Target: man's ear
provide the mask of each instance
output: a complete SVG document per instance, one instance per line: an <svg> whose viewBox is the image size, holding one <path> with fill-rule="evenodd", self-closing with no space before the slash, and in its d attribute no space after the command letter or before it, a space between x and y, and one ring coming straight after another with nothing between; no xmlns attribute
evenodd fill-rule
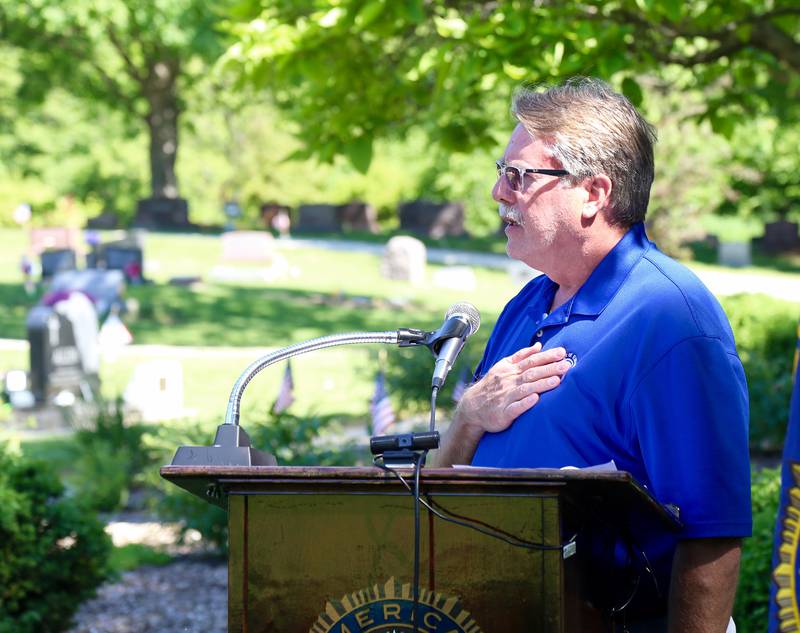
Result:
<svg viewBox="0 0 800 633"><path fill-rule="evenodd" d="M593 220L597 214L607 206L610 200L610 196L613 186L611 179L604 174L599 174L587 179L584 184L587 193L587 197L583 206L582 215L585 220Z"/></svg>

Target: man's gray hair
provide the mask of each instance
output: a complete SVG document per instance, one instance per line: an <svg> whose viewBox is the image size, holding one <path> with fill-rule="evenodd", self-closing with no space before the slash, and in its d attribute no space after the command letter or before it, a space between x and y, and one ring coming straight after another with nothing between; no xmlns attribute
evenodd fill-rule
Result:
<svg viewBox="0 0 800 633"><path fill-rule="evenodd" d="M656 141L656 130L638 112L628 99L615 91L606 83L598 79L577 77L557 86L543 88L533 85L524 85L515 92L512 103L512 112L532 137L543 142L551 154L576 181L599 174L606 174L613 183L607 220L613 225L627 227L645 219L654 172L653 146Z"/></svg>

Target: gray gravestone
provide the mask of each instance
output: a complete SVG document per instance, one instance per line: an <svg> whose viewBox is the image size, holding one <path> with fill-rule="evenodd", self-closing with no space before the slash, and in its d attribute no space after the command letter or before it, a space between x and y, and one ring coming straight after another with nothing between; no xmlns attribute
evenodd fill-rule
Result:
<svg viewBox="0 0 800 633"><path fill-rule="evenodd" d="M463 204L454 202L442 203L436 203L424 200L418 200L402 204L399 209L400 223L401 229L420 235L437 239L447 236L461 236L465 234L464 223L464 209Z"/></svg>
<svg viewBox="0 0 800 633"><path fill-rule="evenodd" d="M377 221L377 214L375 209L372 205L362 202L355 201L339 206L339 215L343 228L347 230L365 231L372 233L377 233L379 229Z"/></svg>
<svg viewBox="0 0 800 633"><path fill-rule="evenodd" d="M798 234L798 223L782 220L765 224L764 229L764 235L757 240L759 246L765 251L769 253L781 253L800 249L800 237Z"/></svg>
<svg viewBox="0 0 800 633"><path fill-rule="evenodd" d="M718 263L724 266L737 267L743 267L750 266L752 262L751 253L751 245L749 241L744 242L719 242L717 251L718 257Z"/></svg>
<svg viewBox="0 0 800 633"><path fill-rule="evenodd" d="M120 244L107 244L104 250L105 269L114 270L122 271L127 281L131 283L140 283L144 281L143 272L144 268L143 259L143 252L141 248L130 243L124 243Z"/></svg>
<svg viewBox="0 0 800 633"><path fill-rule="evenodd" d="M298 220L295 229L299 232L341 232L342 228L340 213L340 207L335 205L319 204L313 205L301 205L298 210Z"/></svg>
<svg viewBox="0 0 800 633"><path fill-rule="evenodd" d="M416 238L405 236L398 236L392 238L387 242L381 262L381 273L383 277L394 280L405 281L416 284L421 283L425 280L426 258L426 246Z"/></svg>
<svg viewBox="0 0 800 633"><path fill-rule="evenodd" d="M60 249L48 249L40 253L41 271L42 279L48 279L60 272L76 269L76 255L74 250L67 248Z"/></svg>
<svg viewBox="0 0 800 633"><path fill-rule="evenodd" d="M30 363L30 387L37 402L45 402L63 390L89 399L99 383L98 374L99 359L97 345L97 316L90 302L82 309L66 311L59 310L59 304L52 306L36 306L30 311L26 322L29 345Z"/></svg>
<svg viewBox="0 0 800 633"><path fill-rule="evenodd" d="M189 228L191 224L188 219L188 202L182 198L146 198L138 201L136 214L133 224L140 227L149 228Z"/></svg>

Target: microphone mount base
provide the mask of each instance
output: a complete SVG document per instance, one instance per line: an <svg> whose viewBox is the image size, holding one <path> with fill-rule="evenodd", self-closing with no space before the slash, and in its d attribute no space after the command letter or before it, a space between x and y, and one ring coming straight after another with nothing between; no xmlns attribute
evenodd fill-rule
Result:
<svg viewBox="0 0 800 633"><path fill-rule="evenodd" d="M252 448L249 436L241 426L225 423L218 426L213 446L182 446L178 448L170 465L177 466L273 466L278 465L274 455Z"/></svg>

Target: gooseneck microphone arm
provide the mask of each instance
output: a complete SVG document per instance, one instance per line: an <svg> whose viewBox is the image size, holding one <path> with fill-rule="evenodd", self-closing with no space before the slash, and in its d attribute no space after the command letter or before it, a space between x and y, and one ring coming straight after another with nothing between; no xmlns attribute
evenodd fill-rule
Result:
<svg viewBox="0 0 800 633"><path fill-rule="evenodd" d="M402 347L426 344L429 333L412 329L400 329L395 331L373 332L355 332L332 335L318 338L288 346L259 358L246 368L237 380L233 387L230 395L225 418L225 424L239 426L241 398L248 384L260 371L273 364L306 353L331 347L355 344L377 343L386 344L396 344Z"/></svg>

